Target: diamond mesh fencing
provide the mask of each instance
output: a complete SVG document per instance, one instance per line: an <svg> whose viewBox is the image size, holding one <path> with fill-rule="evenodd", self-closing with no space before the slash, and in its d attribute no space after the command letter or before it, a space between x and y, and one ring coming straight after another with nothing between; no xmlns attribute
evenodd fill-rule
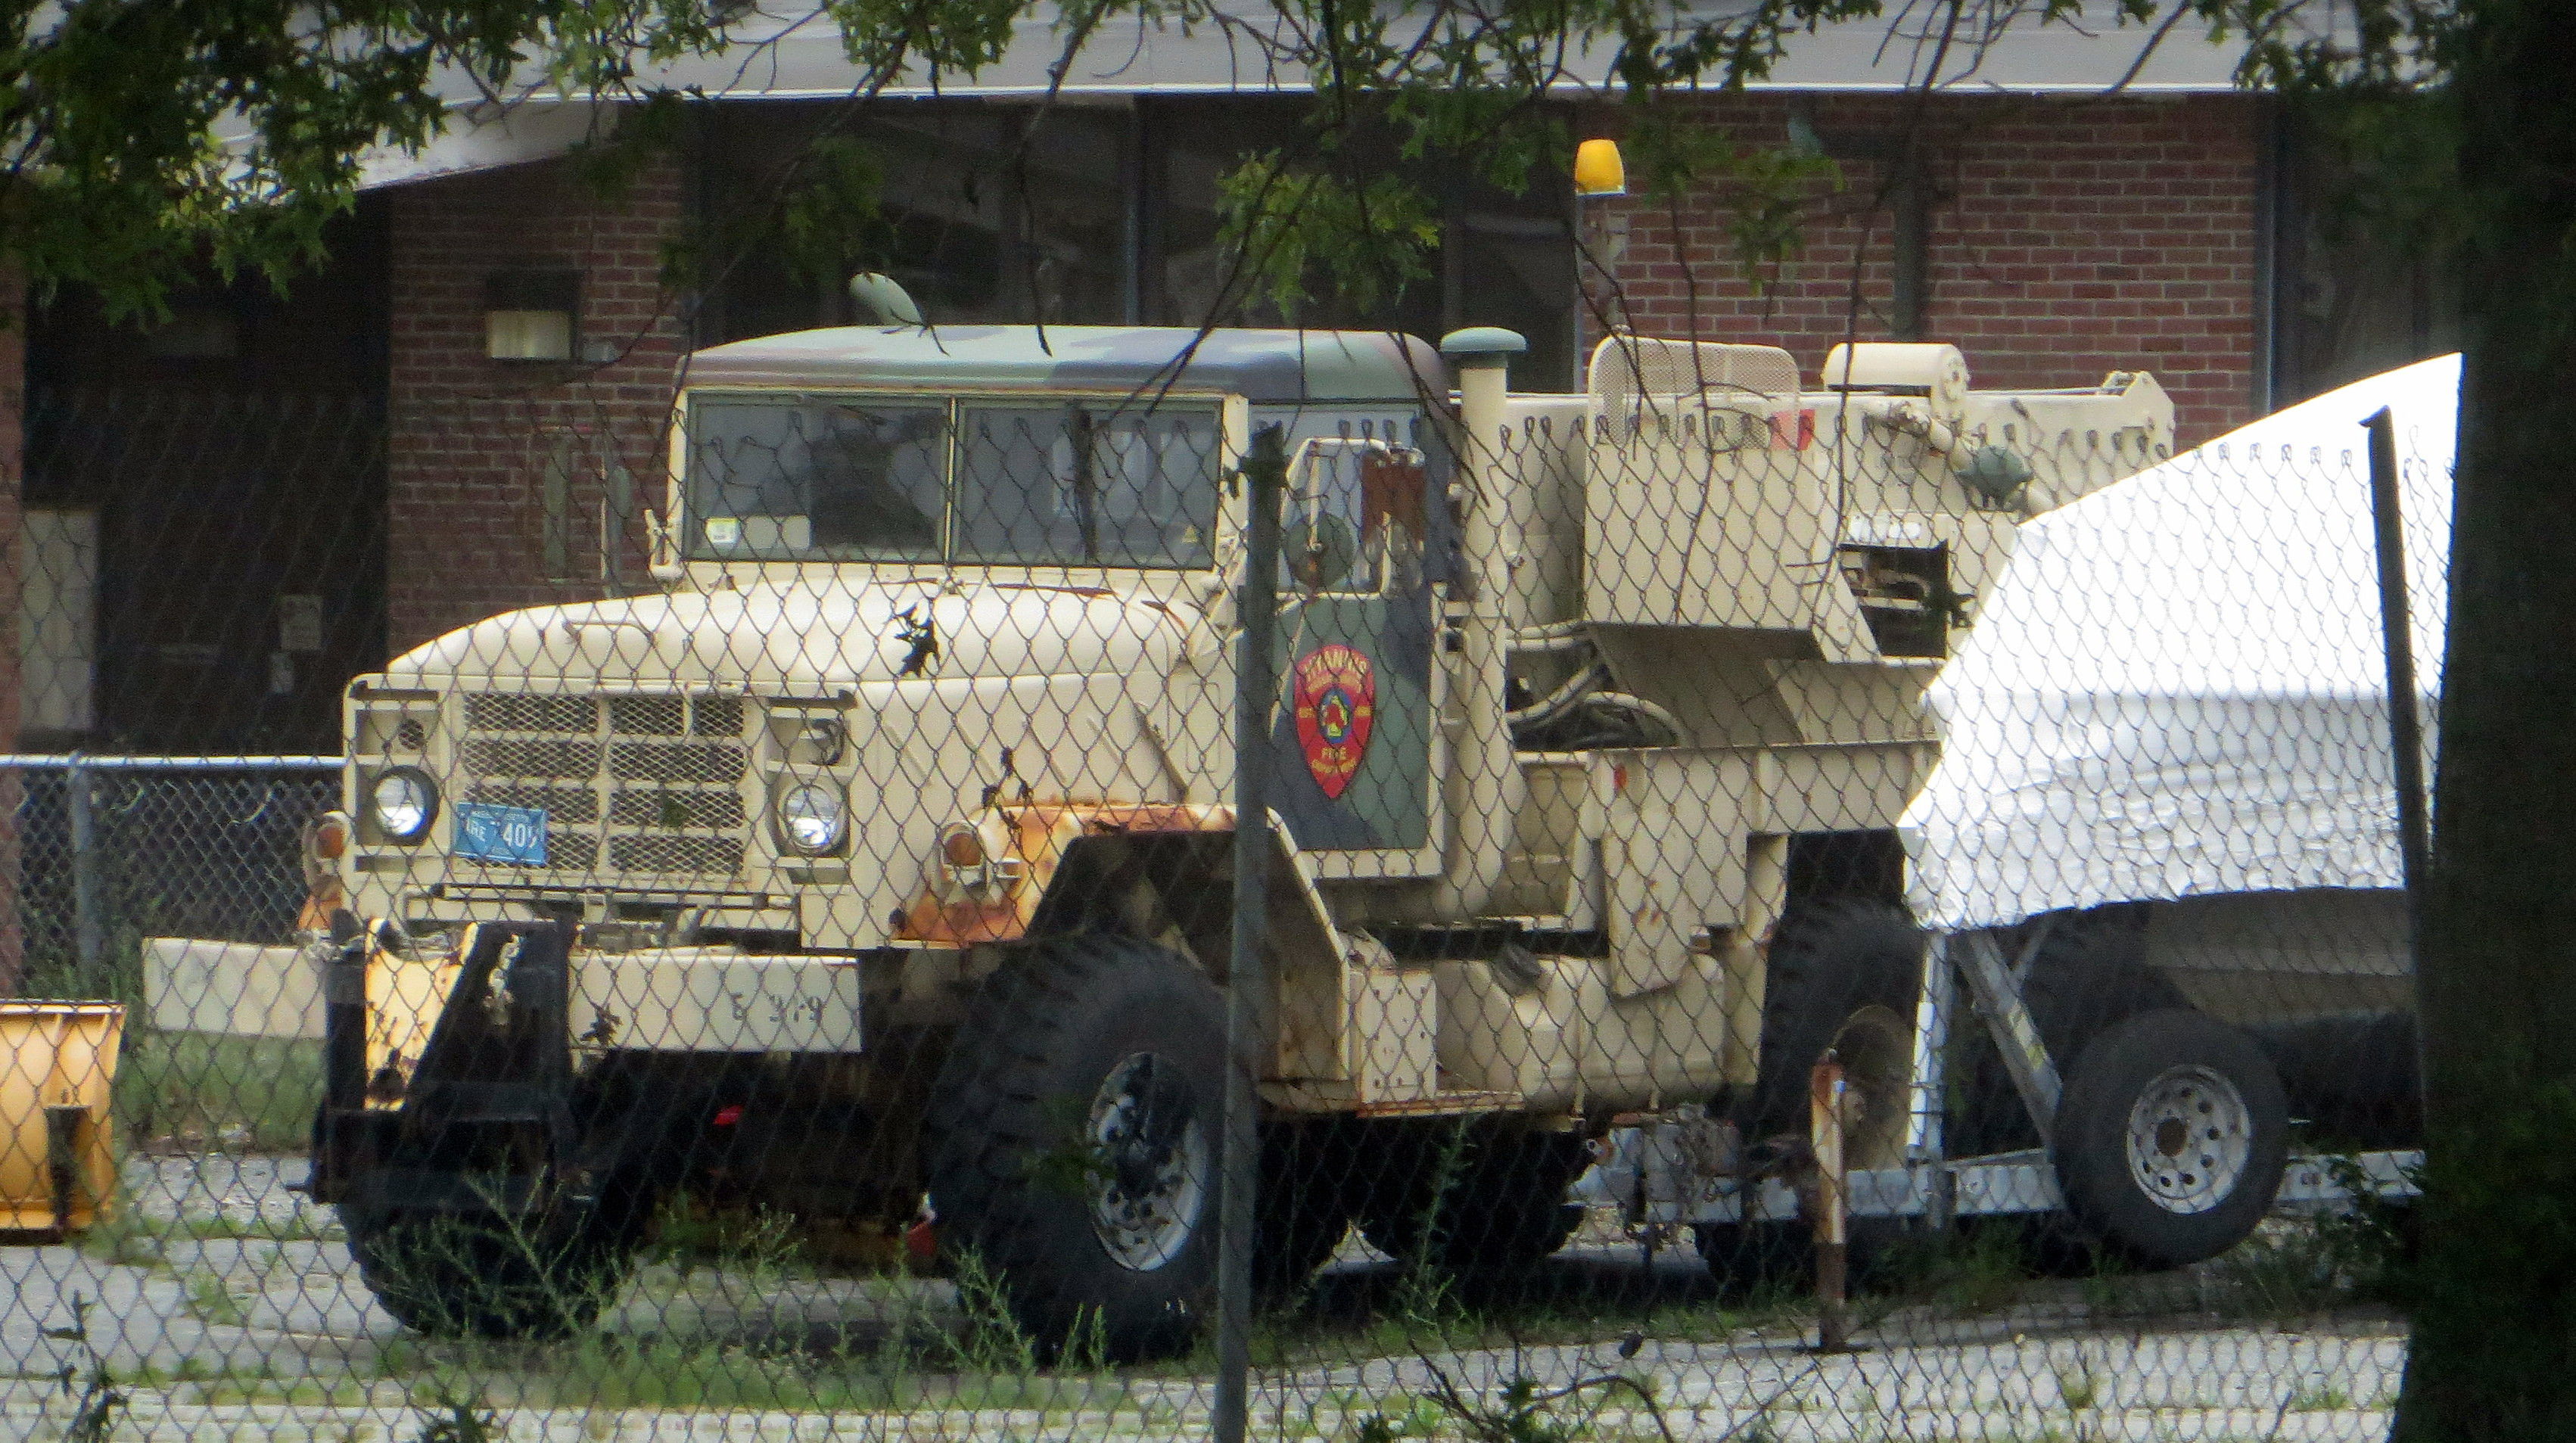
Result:
<svg viewBox="0 0 2576 1443"><path fill-rule="evenodd" d="M2404 1266L2420 1119L2387 639L2437 688L2456 368L2437 361L2338 392L2181 455L2164 391L2142 371L2072 391L1978 391L1950 347L1860 345L1805 359L1762 347L1612 338L1577 395L1512 394L1508 333L1377 334L995 329L810 333L699 352L668 405L485 400L378 423L359 452L392 475L514 478L470 524L425 514L280 566L375 578L383 619L311 755L20 754L6 773L14 921L0 1108L7 1426L64 1438L505 1438L2362 1439L2385 1434L2405 1357ZM2410 622L2384 632L2366 416L2392 411ZM29 679L114 672L113 647L53 648L24 627ZM87 596L30 524L23 592ZM303 602L264 618L296 657Z"/></svg>

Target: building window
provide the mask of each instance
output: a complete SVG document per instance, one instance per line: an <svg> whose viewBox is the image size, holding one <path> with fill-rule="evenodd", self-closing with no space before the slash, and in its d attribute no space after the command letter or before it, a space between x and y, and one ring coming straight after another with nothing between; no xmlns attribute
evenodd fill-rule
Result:
<svg viewBox="0 0 2576 1443"><path fill-rule="evenodd" d="M1296 314L1296 323L1321 328L1396 329L1429 338L1472 324L1507 326L1527 338L1531 350L1514 366L1515 384L1526 389L1576 386L1576 283L1571 182L1564 173L1541 172L1520 195L1461 181L1454 166L1403 162L1393 136L1346 138L1344 159L1364 172L1403 170L1441 206L1441 237L1424 275L1375 313L1365 315L1323 293ZM1171 324L1278 325L1288 320L1265 302L1226 292L1234 264L1222 244L1218 178L1251 155L1289 143L1300 133L1306 102L1288 97L1195 97L1154 102L1145 132L1152 144L1144 167L1153 219L1146 288L1150 318Z"/></svg>
<svg viewBox="0 0 2576 1443"><path fill-rule="evenodd" d="M1126 319L1131 123L1124 109L1061 108L1049 116L1023 152L1025 107L929 101L879 103L857 122L841 121L839 106L793 103L719 108L708 144L702 224L708 285L705 340L731 339L857 321L845 291L849 272L883 270L907 288L930 321L943 324L1114 324ZM775 221L798 182L788 163L825 137L854 147L878 169L877 206L830 265L781 243Z"/></svg>
<svg viewBox="0 0 2576 1443"><path fill-rule="evenodd" d="M581 279L579 271L555 269L518 269L495 272L486 279L486 356L495 360L553 362L571 361L577 354Z"/></svg>
<svg viewBox="0 0 2576 1443"><path fill-rule="evenodd" d="M1278 310L1244 295L1220 240L1219 177L1250 155L1294 140L1309 102L1295 97L1206 96L1054 108L1028 137L1029 106L968 101L882 101L854 119L839 104L771 102L716 107L701 164L702 344L859 321L845 289L850 272L877 268L895 277L934 324L1284 324ZM1429 338L1464 325L1507 325L1528 337L1532 351L1516 371L1525 386L1573 386L1577 370L1570 182L1562 175L1540 175L1521 196L1458 183L1451 167L1420 166L1417 179L1442 207L1442 237L1425 276L1367 316L1325 295L1297 312L1295 323L1318 328L1399 329ZM794 183L788 162L825 139L863 152L878 170L877 206L832 266L796 259L773 222ZM1358 158L1366 166L1399 164L1391 139Z"/></svg>

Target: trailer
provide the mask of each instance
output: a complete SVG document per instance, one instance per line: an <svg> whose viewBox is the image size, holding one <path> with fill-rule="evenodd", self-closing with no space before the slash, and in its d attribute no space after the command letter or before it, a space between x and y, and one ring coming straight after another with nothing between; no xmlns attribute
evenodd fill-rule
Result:
<svg viewBox="0 0 2576 1443"><path fill-rule="evenodd" d="M2329 1206L2358 1188L2406 1197L2421 1159L2416 1037L2370 495L2360 423L2385 407L2396 421L2413 651L2439 676L2459 362L2450 356L2368 379L2292 407L2026 524L1969 637L1928 692L1943 755L1903 814L1912 919L1927 929L1926 968L1904 1067L1910 1093L1901 1148L1865 1140L1844 1192L1852 1218L1939 1228L1966 1217L2053 1218L2057 1233L2150 1265L2198 1261L2241 1238L2268 1209ZM1813 1212L1787 1175L1747 1183L1714 1119L1694 1117L1620 1131L1586 1197L1622 1206L1628 1221L1721 1230ZM1897 1068L1883 1041L1842 1059L1852 1069Z"/></svg>

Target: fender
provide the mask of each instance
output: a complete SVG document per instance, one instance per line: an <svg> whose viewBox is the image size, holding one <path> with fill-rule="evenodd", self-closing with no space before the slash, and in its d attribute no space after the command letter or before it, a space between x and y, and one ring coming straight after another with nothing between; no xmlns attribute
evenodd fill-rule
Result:
<svg viewBox="0 0 2576 1443"><path fill-rule="evenodd" d="M939 848L927 865L924 885L895 932L898 945L958 949L1024 940L1083 848L1157 837L1228 837L1236 830L1234 809L1214 804L1039 802L994 806L942 830ZM1269 934L1278 966L1338 966L1343 947L1310 865L1275 812L1271 820Z"/></svg>

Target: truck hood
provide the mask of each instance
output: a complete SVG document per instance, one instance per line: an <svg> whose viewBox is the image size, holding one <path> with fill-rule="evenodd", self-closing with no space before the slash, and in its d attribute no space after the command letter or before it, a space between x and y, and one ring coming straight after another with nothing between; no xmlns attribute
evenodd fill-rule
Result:
<svg viewBox="0 0 2576 1443"><path fill-rule="evenodd" d="M1193 603L1072 584L930 580L836 585L794 584L640 597L528 609L486 619L420 646L387 665L387 682L425 684L456 677L561 678L571 683L798 690L920 677L934 680L1109 672L1168 667L1205 614ZM931 647L922 646L917 628L925 620Z"/></svg>

